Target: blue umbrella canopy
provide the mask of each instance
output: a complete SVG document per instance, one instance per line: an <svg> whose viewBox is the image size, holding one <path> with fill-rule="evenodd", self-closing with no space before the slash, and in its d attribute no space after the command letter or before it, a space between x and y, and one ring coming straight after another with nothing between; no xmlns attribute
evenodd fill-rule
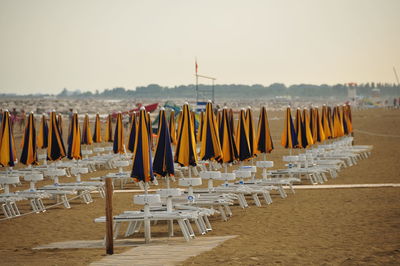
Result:
<svg viewBox="0 0 400 266"><path fill-rule="evenodd" d="M245 117L245 110L241 109L239 117L239 119L235 136L236 138L236 146L238 150L238 158L240 161L244 161L252 158L252 155L249 141L247 125Z"/></svg>
<svg viewBox="0 0 400 266"><path fill-rule="evenodd" d="M256 142L257 152L264 153L271 153L274 148L272 138L270 132L267 114L266 108L263 106L260 111L260 117L259 117L257 133L256 138Z"/></svg>
<svg viewBox="0 0 400 266"><path fill-rule="evenodd" d="M43 149L48 147L48 126L45 114L43 114L41 120L38 137L37 140L37 144L39 148Z"/></svg>
<svg viewBox="0 0 400 266"><path fill-rule="evenodd" d="M12 130L11 125L10 113L8 111L4 111L2 125L0 135L0 165L3 166L9 166L11 167L15 165L16 157L16 152L15 143Z"/></svg>
<svg viewBox="0 0 400 266"><path fill-rule="evenodd" d="M174 163L172 150L171 145L171 140L167 122L164 108L163 110L162 108L159 115L160 121L158 131L158 135L157 142L154 159L153 164L153 169L154 173L164 177L168 175L173 177L174 173Z"/></svg>
<svg viewBox="0 0 400 266"><path fill-rule="evenodd" d="M132 119L131 126L128 143L128 150L132 152L134 152L136 138L137 130L137 121L136 114L134 113L131 118Z"/></svg>
<svg viewBox="0 0 400 266"><path fill-rule="evenodd" d="M131 176L137 182L143 181L144 182L149 182L154 180L154 176L153 172L151 150L149 133L148 126L148 121L146 117L146 112L144 108L140 109L139 117L138 126L135 144L133 166Z"/></svg>
<svg viewBox="0 0 400 266"><path fill-rule="evenodd" d="M37 156L36 134L35 125L35 121L33 113L30 113L28 118L28 122L25 128L24 133L22 145L22 150L20 160L20 162L26 165L34 165L38 163Z"/></svg>
<svg viewBox="0 0 400 266"><path fill-rule="evenodd" d="M55 113L54 111L50 114L48 138L47 156L47 160L53 161L62 159L62 158L66 156L65 147L59 131L59 128Z"/></svg>

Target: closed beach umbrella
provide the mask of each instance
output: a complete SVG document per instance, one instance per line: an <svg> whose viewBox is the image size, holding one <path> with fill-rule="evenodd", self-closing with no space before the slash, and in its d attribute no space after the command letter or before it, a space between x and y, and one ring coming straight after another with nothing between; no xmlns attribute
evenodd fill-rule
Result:
<svg viewBox="0 0 400 266"><path fill-rule="evenodd" d="M340 115L340 111L338 106L337 106L333 108L333 112L332 116L333 122L333 127L334 137L336 138L344 136L344 132L343 125L341 121Z"/></svg>
<svg viewBox="0 0 400 266"><path fill-rule="evenodd" d="M151 161L152 157L151 155L150 138L148 128L148 123L147 114L143 106L140 111L139 116L138 127L136 139L136 143L134 151L134 157L133 166L131 176L136 182L144 181L142 182L149 182L154 180L153 170ZM122 116L120 113L117 115L121 115L122 120ZM118 119L117 122L118 125ZM147 186L144 187L147 188Z"/></svg>
<svg viewBox="0 0 400 266"><path fill-rule="evenodd" d="M124 153L124 136L122 120L122 114L120 111L117 116L117 119L115 129L113 145L113 152L116 153L120 153L120 154Z"/></svg>
<svg viewBox="0 0 400 266"><path fill-rule="evenodd" d="M221 121L219 129L219 135L221 146L222 154L223 154L222 158L222 162L225 163L231 163L235 161L238 157L238 153L232 132L233 132L233 127L232 129L229 121L228 112L228 111L226 107L225 107L222 112Z"/></svg>
<svg viewBox="0 0 400 266"><path fill-rule="evenodd" d="M150 114L149 112L146 113L147 117L146 115L148 129L150 141L150 148L153 149L153 138L152 123L151 119Z"/></svg>
<svg viewBox="0 0 400 266"><path fill-rule="evenodd" d="M175 113L173 110L170 112L169 123L169 129L171 141L171 143L175 145L177 141L176 130Z"/></svg>
<svg viewBox="0 0 400 266"><path fill-rule="evenodd" d="M293 122L292 120L290 107L289 106L286 110L284 126L284 129L281 138L281 144L283 147L292 149L297 147L298 145L297 137Z"/></svg>
<svg viewBox="0 0 400 266"><path fill-rule="evenodd" d="M112 125L112 117L110 113L107 118L105 132L105 136L104 141L107 142L113 142Z"/></svg>
<svg viewBox="0 0 400 266"><path fill-rule="evenodd" d="M189 108L189 104L185 103L182 110L178 134L178 138L174 158L175 162L182 166L196 166L197 162L196 144L195 140L194 131L192 128L193 124L192 123Z"/></svg>
<svg viewBox="0 0 400 266"><path fill-rule="evenodd" d="M271 153L274 148L269 126L268 118L266 108L263 106L260 111L260 114L258 123L258 127L256 137L256 144L257 152L264 153L264 154L269 153Z"/></svg>
<svg viewBox="0 0 400 266"><path fill-rule="evenodd" d="M62 115L60 112L57 117L57 121L60 133L61 138L63 134L63 124Z"/></svg>
<svg viewBox="0 0 400 266"><path fill-rule="evenodd" d="M84 121L82 129L82 139L81 144L87 145L91 145L93 142L92 136L90 128L90 123L88 114L86 114L84 118Z"/></svg>
<svg viewBox="0 0 400 266"><path fill-rule="evenodd" d="M68 141L68 146L67 157L70 159L75 159L77 160L82 159L81 148L81 133L78 118L78 114L74 113L72 117L70 131Z"/></svg>
<svg viewBox="0 0 400 266"><path fill-rule="evenodd" d="M158 175L163 177L167 176L174 176L174 162L171 144L171 140L167 123L165 112L166 111L162 108L160 111L159 117L160 121L158 131L158 135L155 153L153 164L153 169L154 173Z"/></svg>
<svg viewBox="0 0 400 266"><path fill-rule="evenodd" d="M215 118L213 111L212 103L208 102L206 106L206 111L204 119L204 123L202 131L202 138L200 152L200 156L201 160L207 160L222 161L222 154L220 141L218 136Z"/></svg>
<svg viewBox="0 0 400 266"><path fill-rule="evenodd" d="M37 144L39 148L44 149L48 147L48 126L45 114L43 114L41 120L38 137L37 138Z"/></svg>
<svg viewBox="0 0 400 266"><path fill-rule="evenodd" d="M246 115L245 115L248 133L249 140L250 152L252 156L256 155L256 146L255 135L255 131L253 121L253 119L251 107L248 107L246 111Z"/></svg>
<svg viewBox="0 0 400 266"><path fill-rule="evenodd" d="M335 138L336 137L334 131L333 121L333 117L332 108L329 106L327 106L327 120L329 125L331 136L331 138Z"/></svg>
<svg viewBox="0 0 400 266"><path fill-rule="evenodd" d="M38 160L37 159L37 150L36 137L35 122L33 113L30 113L28 118L28 122L25 128L23 139L22 151L21 153L20 162L26 165L33 165L37 164Z"/></svg>
<svg viewBox="0 0 400 266"><path fill-rule="evenodd" d="M201 142L203 129L204 121L204 116L205 116L204 112L201 112L200 115L200 120L197 134L196 138L197 142Z"/></svg>
<svg viewBox="0 0 400 266"><path fill-rule="evenodd" d="M235 136L235 132L234 128L235 130L234 119L233 110L230 108L228 112L228 115L229 121L232 131L233 136Z"/></svg>
<svg viewBox="0 0 400 266"><path fill-rule="evenodd" d="M351 119L351 112L350 105L344 105L343 107L343 111L344 125L345 125L347 130L347 134L351 134L353 131L353 129Z"/></svg>
<svg viewBox="0 0 400 266"><path fill-rule="evenodd" d="M12 130L11 125L10 113L8 111L4 111L3 116L2 125L0 135L0 165L4 167L7 166L13 167L15 165L16 157L16 152L15 143Z"/></svg>
<svg viewBox="0 0 400 266"><path fill-rule="evenodd" d="M177 132L176 136L177 140L179 139L179 135L181 131L182 119L182 115L183 111L182 109L178 115L177 122L178 127L177 125Z"/></svg>
<svg viewBox="0 0 400 266"><path fill-rule="evenodd" d="M97 113L96 115L95 122L93 138L93 142L97 143L101 143L102 142L101 133L101 123L99 114Z"/></svg>
<svg viewBox="0 0 400 266"><path fill-rule="evenodd" d="M313 139L313 143L316 143L317 141L317 122L314 109L313 107L310 107L309 114L309 118L311 134Z"/></svg>
<svg viewBox="0 0 400 266"><path fill-rule="evenodd" d="M328 118L328 110L326 105L323 105L322 109L321 120L321 121L325 136L326 139L331 139L332 137L331 129L330 126L330 122Z"/></svg>
<svg viewBox="0 0 400 266"><path fill-rule="evenodd" d="M240 161L244 161L249 159L252 158L251 150L249 142L248 132L247 125L245 117L245 110L241 109L238 122L236 133L235 138L236 136L236 145L238 152L238 158Z"/></svg>
<svg viewBox="0 0 400 266"><path fill-rule="evenodd" d="M306 148L308 143L305 135L303 135L303 129L302 131L303 125L303 119L302 117L300 108L297 108L296 115L295 126L295 130L297 135L298 147L301 148Z"/></svg>
<svg viewBox="0 0 400 266"><path fill-rule="evenodd" d="M309 147L314 144L314 143L310 127L310 124L308 112L307 108L305 108L303 109L302 122L302 134L304 138L303 139L303 147L305 148Z"/></svg>
<svg viewBox="0 0 400 266"><path fill-rule="evenodd" d="M137 119L135 113L132 117L132 121L131 126L128 143L128 150L132 152L133 153L135 148L135 144L137 131Z"/></svg>
<svg viewBox="0 0 400 266"><path fill-rule="evenodd" d="M48 139L47 156L47 160L54 161L59 160L66 156L65 147L62 138L61 138L58 125L55 112L51 112L50 115L49 125L48 130Z"/></svg>
<svg viewBox="0 0 400 266"><path fill-rule="evenodd" d="M326 138L325 139L324 129L322 125L322 121L320 116L319 115L319 110L317 106L315 109L314 107L314 111L316 123L316 128L317 142L323 142Z"/></svg>

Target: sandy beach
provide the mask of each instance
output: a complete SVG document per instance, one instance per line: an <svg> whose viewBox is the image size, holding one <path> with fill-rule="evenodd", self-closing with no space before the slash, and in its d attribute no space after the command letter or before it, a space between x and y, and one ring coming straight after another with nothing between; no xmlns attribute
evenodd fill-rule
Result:
<svg viewBox="0 0 400 266"><path fill-rule="evenodd" d="M233 217L227 222L222 222L219 217L211 218L213 231L199 238L210 236L238 235L238 237L224 242L221 246L185 261L183 265L317 265L399 265L400 258L400 188L386 188L306 189L298 189L294 195L289 193L288 198L282 199L277 195L273 195L273 205L242 209L238 206L233 206ZM98 240L104 237L104 224L96 224L93 220L97 217L104 215L104 200L95 194L94 203L87 205L77 200L72 203L72 209L57 207L44 213L29 215L10 220L0 221L0 265L86 265L105 257L105 249L32 250L37 246L66 240ZM369 110L354 110L353 117L356 144L375 145L370 158L361 161L356 165L342 170L337 179L331 179L325 184L361 184L400 183L399 153L400 147L400 110L371 109ZM275 149L267 159L275 161L275 169L283 166L282 155L290 153L280 146L280 136L283 126L283 120L270 120L270 127L274 142ZM132 204L133 193L114 193L114 214L127 210L137 210L141 207ZM165 224L152 225L152 237L164 237L168 235ZM84 181L91 177L104 175L107 171L103 170L82 176ZM30 207L27 203L17 203L22 212L28 212ZM283 112L269 112L269 118L276 117L283 118ZM121 253L129 248L116 248L114 253ZM22 187L13 188L20 191L28 186L25 181ZM73 181L73 178L62 178L63 182ZM52 182L43 180L40 185ZM161 179L159 187L165 186Z"/></svg>

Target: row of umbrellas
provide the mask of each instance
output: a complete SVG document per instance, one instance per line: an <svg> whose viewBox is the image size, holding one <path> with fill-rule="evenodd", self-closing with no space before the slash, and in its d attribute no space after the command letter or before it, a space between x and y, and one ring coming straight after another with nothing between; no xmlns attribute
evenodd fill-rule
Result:
<svg viewBox="0 0 400 266"><path fill-rule="evenodd" d="M286 110L284 129L281 138L281 145L286 148L307 148L316 143L329 139L333 139L345 136L351 134L353 131L351 109L349 105L337 106L332 108L324 105L320 115L318 108L302 109L297 108L295 122L293 122L291 115L291 111L289 107Z"/></svg>
<svg viewBox="0 0 400 266"><path fill-rule="evenodd" d="M164 109L160 110L158 125L154 162L152 162L152 133L150 115L144 110L140 110L138 115L133 116L129 137L128 148L134 154L132 176L138 181L148 182L154 180L154 173L163 176L174 174L174 161L182 166L196 166L198 159L226 163L249 160L260 153L269 153L274 149L268 123L267 113L265 107L261 108L257 130L253 123L252 112L251 108L241 109L237 125L234 130L233 110L225 108L218 113L214 113L212 103L207 103L205 113L200 114L200 120L197 135L195 131L195 117L188 104L184 104L178 118L177 130L175 130L175 114L171 112L168 123ZM37 139L33 114L30 114L25 130L22 145L21 162L28 165L37 164L37 154L36 147L47 148L47 159L53 161L61 159L66 156L70 159L81 160L81 144L89 145L101 141L100 118L97 114L93 136L91 133L88 116L85 116L81 133L77 113L72 116L69 128L68 141L68 148L66 152L62 138L62 120L52 111L48 126L45 117L42 118ZM290 108L286 110L285 127L280 143L286 148L305 148L317 142L332 138L336 138L352 132L351 115L351 110L349 106L331 108L324 106L320 116L317 108L297 110L295 124L292 119ZM13 166L16 155L14 141L10 125L9 112L5 111L0 138L0 162L2 166ZM113 140L113 153L124 153L122 114L118 114L114 134L112 139L111 116L107 119L104 141ZM199 156L196 147L196 141L201 143ZM174 157L172 153L172 146L176 142Z"/></svg>

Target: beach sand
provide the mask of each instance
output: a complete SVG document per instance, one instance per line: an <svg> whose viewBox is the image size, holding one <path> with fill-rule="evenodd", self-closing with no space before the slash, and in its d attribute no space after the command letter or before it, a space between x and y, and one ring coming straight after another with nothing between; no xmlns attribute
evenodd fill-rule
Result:
<svg viewBox="0 0 400 266"><path fill-rule="evenodd" d="M238 235L238 237L225 242L219 247L183 262L184 265L264 265L268 264L301 265L317 264L322 265L399 265L400 258L400 188L346 188L348 189L297 190L295 195L289 193L288 198L282 199L274 194L272 205L260 207L253 206L244 210L237 206L232 207L233 217L227 222L222 222L219 217L212 218L213 231L204 236ZM104 200L94 194L95 203L87 205L74 200L71 210L58 207L49 210L45 213L33 214L6 221L0 221L0 265L86 265L105 256L105 249L31 250L36 246L68 240L98 240L103 238L105 230L104 225L92 222L95 218L104 215ZM373 135L355 131L355 144L375 145L371 157L341 171L337 179L331 179L325 184L347 184L400 183L399 153L400 147L400 137L385 137L380 135L400 135L400 110L367 110L353 111L354 128L379 135ZM281 156L290 152L280 147L280 135L283 125L283 120L270 120L270 127L274 141L275 149L268 159L275 161L276 167L282 167ZM136 210L141 207L132 205L132 193L115 193L114 198L114 214L127 210ZM153 237L166 236L166 225L159 224L152 227ZM29 211L29 203L17 203L23 213ZM92 176L100 176L107 171L98 171L84 176L84 180ZM283 117L283 112L270 112L269 117ZM116 248L115 253L122 252L128 248ZM74 178L62 178L63 182L72 181ZM159 188L165 185L160 181ZM16 188L20 190L28 185Z"/></svg>

